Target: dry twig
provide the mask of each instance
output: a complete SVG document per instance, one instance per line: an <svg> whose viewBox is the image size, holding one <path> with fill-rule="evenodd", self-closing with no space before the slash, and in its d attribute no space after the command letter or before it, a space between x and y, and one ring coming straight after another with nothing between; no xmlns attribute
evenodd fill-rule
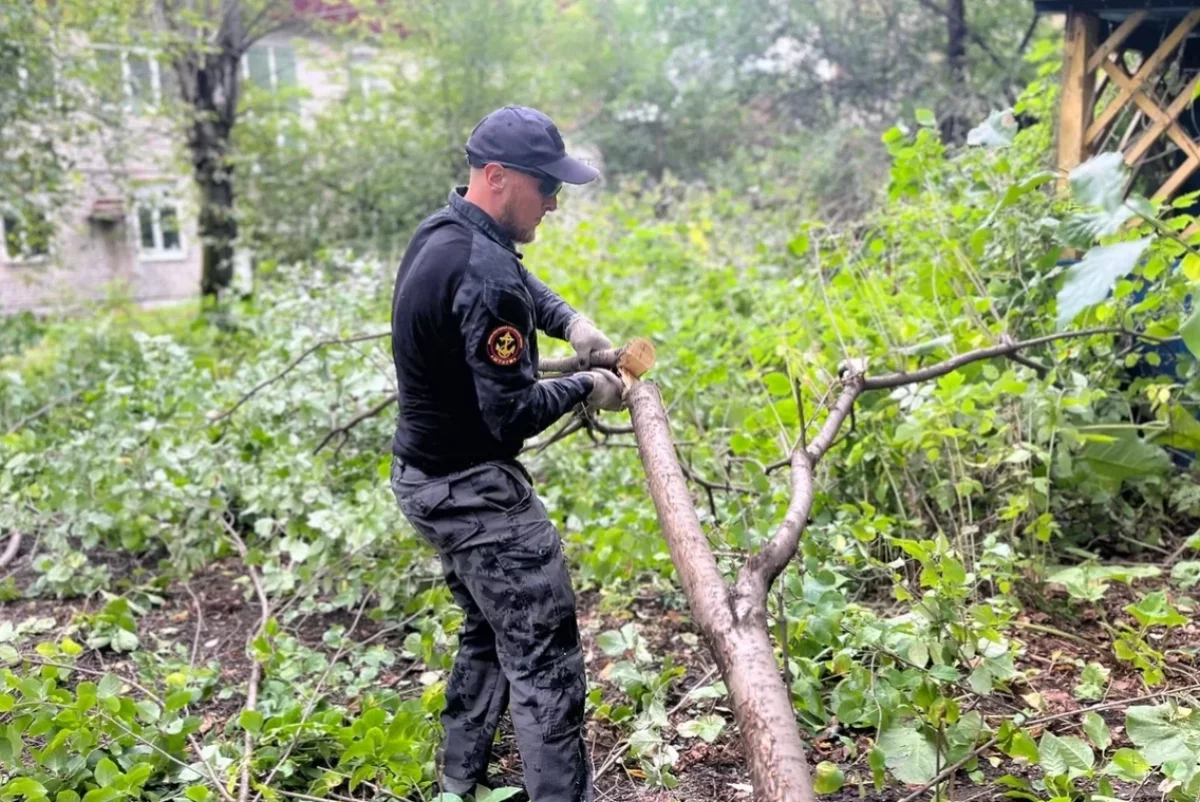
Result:
<svg viewBox="0 0 1200 802"><path fill-rule="evenodd" d="M270 617L270 605L257 570L248 562L248 551L244 541L234 527L222 515L221 520L244 563L249 577L254 587L260 603L260 619L258 625L247 641L247 649L251 654L251 672L248 682L246 700L242 711L256 711L257 699L262 668L260 662L253 656L252 644L264 631ZM253 735L248 728L245 733L240 776L238 802L248 802L250 787L250 760L253 750Z"/></svg>

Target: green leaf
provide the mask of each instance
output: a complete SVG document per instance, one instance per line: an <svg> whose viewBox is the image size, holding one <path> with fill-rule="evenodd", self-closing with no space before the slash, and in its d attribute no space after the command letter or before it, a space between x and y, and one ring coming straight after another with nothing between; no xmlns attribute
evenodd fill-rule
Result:
<svg viewBox="0 0 1200 802"><path fill-rule="evenodd" d="M1101 237L1118 233L1125 223L1134 216L1134 211L1126 205L1121 205L1110 211L1104 210L1072 213L1065 217L1059 225L1056 234L1059 240L1067 246L1083 250L1091 248Z"/></svg>
<svg viewBox="0 0 1200 802"><path fill-rule="evenodd" d="M915 118L918 124L924 127L930 128L936 126L936 116L932 110L925 108L917 108L915 111Z"/></svg>
<svg viewBox="0 0 1200 802"><path fill-rule="evenodd" d="M503 787L488 791L482 795L476 795L477 802L503 802L521 793L522 789L514 787Z"/></svg>
<svg viewBox="0 0 1200 802"><path fill-rule="evenodd" d="M1037 744L1025 729L1018 729L1014 732L1005 752L1015 760L1024 761L1031 765L1036 765L1039 761L1039 752Z"/></svg>
<svg viewBox="0 0 1200 802"><path fill-rule="evenodd" d="M1131 740L1151 766L1159 766L1170 760L1193 760L1200 749L1200 729L1191 710L1170 704L1153 706L1133 706L1126 711L1126 733Z"/></svg>
<svg viewBox="0 0 1200 802"><path fill-rule="evenodd" d="M680 724L678 728L679 734L685 737L699 737L708 743L713 743L724 729L726 722L720 715L710 714Z"/></svg>
<svg viewBox="0 0 1200 802"><path fill-rule="evenodd" d="M1102 698L1109 675L1109 669L1098 663L1092 661L1082 671L1080 684L1075 687L1074 692L1075 698L1097 700Z"/></svg>
<svg viewBox="0 0 1200 802"><path fill-rule="evenodd" d="M261 731L262 726L264 719L262 713L256 710L243 710L239 716L239 725L246 731L257 734Z"/></svg>
<svg viewBox="0 0 1200 802"><path fill-rule="evenodd" d="M624 654L626 650L630 648L621 632L617 630L612 630L601 633L596 639L596 643L608 657L616 657Z"/></svg>
<svg viewBox="0 0 1200 802"><path fill-rule="evenodd" d="M937 773L937 752L933 743L920 730L910 726L893 726L881 733L877 746L885 752L887 766L896 778L905 783L917 785L928 783Z"/></svg>
<svg viewBox="0 0 1200 802"><path fill-rule="evenodd" d="M1082 206L1112 210L1121 205L1123 201L1127 170L1121 153L1113 151L1096 155L1071 170L1068 176L1069 185L1074 201Z"/></svg>
<svg viewBox="0 0 1200 802"><path fill-rule="evenodd" d="M871 770L873 784L876 790L880 790L884 787L885 781L886 755L882 749L875 746L868 755L868 764Z"/></svg>
<svg viewBox="0 0 1200 802"><path fill-rule="evenodd" d="M103 700L116 695L120 691L122 683L119 677L112 674L105 674L97 686L96 695L98 699Z"/></svg>
<svg viewBox="0 0 1200 802"><path fill-rule="evenodd" d="M0 788L0 792L4 798L14 798L21 797L30 801L47 799L46 788L39 782L30 777L15 778Z"/></svg>
<svg viewBox="0 0 1200 802"><path fill-rule="evenodd" d="M104 758L98 763L93 772L94 777L97 783L103 788L113 786L116 781L121 777L121 772L113 761L108 758Z"/></svg>
<svg viewBox="0 0 1200 802"><path fill-rule="evenodd" d="M764 382L770 394L774 396L782 396L791 394L791 383L785 374L778 372L774 372L764 376Z"/></svg>
<svg viewBox="0 0 1200 802"><path fill-rule="evenodd" d="M1183 616L1169 604L1164 591L1156 591L1143 597L1135 604L1126 606L1124 610L1132 615L1143 626L1181 626L1187 623L1188 619Z"/></svg>
<svg viewBox="0 0 1200 802"><path fill-rule="evenodd" d="M1045 733L1039 745L1039 761L1047 776L1067 775L1070 769L1089 770L1094 766L1094 755L1086 742L1075 736L1057 736L1052 733Z"/></svg>
<svg viewBox="0 0 1200 802"><path fill-rule="evenodd" d="M20 654L14 647L8 644L0 644L0 665L13 665L20 661Z"/></svg>
<svg viewBox="0 0 1200 802"><path fill-rule="evenodd" d="M1011 109L1007 109L992 111L985 120L968 132L966 143L968 146L1003 147L1011 144L1019 127Z"/></svg>
<svg viewBox="0 0 1200 802"><path fill-rule="evenodd" d="M211 794L208 788L203 785L192 785L187 788L184 795L192 802L207 802Z"/></svg>
<svg viewBox="0 0 1200 802"><path fill-rule="evenodd" d="M1115 439L1108 443L1087 442L1078 454L1078 461L1084 463L1096 473L1107 478L1120 481L1152 475L1161 475L1169 469L1171 463L1163 450L1140 439L1132 429L1113 429L1108 432Z"/></svg>
<svg viewBox="0 0 1200 802"><path fill-rule="evenodd" d="M16 725L9 724L0 726L0 765L18 765L24 748L24 742Z"/></svg>
<svg viewBox="0 0 1200 802"><path fill-rule="evenodd" d="M838 791L844 786L844 775L840 768L834 763L827 761L821 761L816 768L814 782L814 790L819 794L830 794Z"/></svg>
<svg viewBox="0 0 1200 802"><path fill-rule="evenodd" d="M1105 721L1097 713L1089 711L1083 718L1083 729L1094 746L1101 752L1106 751L1111 744L1111 732Z"/></svg>
<svg viewBox="0 0 1200 802"><path fill-rule="evenodd" d="M1200 358L1200 309L1196 309L1180 326L1179 333L1188 349L1195 357Z"/></svg>
<svg viewBox="0 0 1200 802"><path fill-rule="evenodd" d="M161 711L159 707L155 702L148 700L142 700L135 705L135 709L139 717L144 722L148 724L153 724L157 722L161 716Z"/></svg>
<svg viewBox="0 0 1200 802"><path fill-rule="evenodd" d="M1200 422L1193 415L1192 411L1179 404L1171 404L1169 410L1169 419L1167 428L1153 435L1153 442L1157 445L1169 446L1185 450L1200 451Z"/></svg>
<svg viewBox="0 0 1200 802"><path fill-rule="evenodd" d="M80 802L80 797L78 793L72 790L64 790L58 792L55 798L55 802Z"/></svg>
<svg viewBox="0 0 1200 802"><path fill-rule="evenodd" d="M1150 770L1151 766L1137 749L1123 748L1117 750L1112 757L1112 761L1104 770L1105 774L1115 776L1128 782L1140 782Z"/></svg>
<svg viewBox="0 0 1200 802"><path fill-rule="evenodd" d="M1097 303L1104 300L1118 279L1130 273L1151 242L1151 237L1138 240L1097 247L1090 250L1081 261L1072 266L1066 271L1063 284L1057 296L1057 324L1059 329L1064 329L1080 312Z"/></svg>
<svg viewBox="0 0 1200 802"><path fill-rule="evenodd" d="M1172 569L1171 574L1171 579L1179 583L1182 588L1189 588L1200 582L1200 561L1184 561L1176 564Z"/></svg>
<svg viewBox="0 0 1200 802"><path fill-rule="evenodd" d="M122 628L117 628L113 634L109 644L115 652L130 652L138 649L139 641L137 635Z"/></svg>

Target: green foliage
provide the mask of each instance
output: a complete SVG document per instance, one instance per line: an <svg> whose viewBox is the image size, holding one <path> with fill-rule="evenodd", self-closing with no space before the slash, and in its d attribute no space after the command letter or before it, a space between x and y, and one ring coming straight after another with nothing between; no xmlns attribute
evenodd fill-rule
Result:
<svg viewBox="0 0 1200 802"><path fill-rule="evenodd" d="M203 736L202 750L224 782L234 776L249 732L253 778L313 797L369 782L402 794L429 788L444 685L461 616L441 582L435 556L402 521L386 486L393 414L369 418L317 451L324 434L393 393L386 339L324 345L281 374L318 342L385 328L393 266L329 249L307 264L269 263L253 298L231 305L221 328L180 313L142 331L110 313L83 322L48 322L38 341L3 359L0 453L0 528L37 536L39 556L18 590L30 596L114 595L75 624L91 647L118 649L140 636L133 655L162 704L114 678L75 725L120 738L103 714L157 738L188 732L197 707L236 698L214 666L190 666L185 653L150 654L141 613L158 587L137 585L93 556L123 552L175 582L234 554L232 527L280 611L248 650L264 674L257 712L233 711ZM1155 367L1150 352L1105 332L1030 348L1035 365L988 359L919 384L866 394L822 467L808 531L768 608L800 725L816 737L832 726L861 762L821 773L822 791L852 781L923 783L994 735L1012 760L1042 767L1041 787L1013 778L1013 792L1076 796L1084 785L1139 774L1141 758L1185 791L1192 781L1189 715L1126 723L1136 750L1111 754L1113 733L1092 718L1083 733L1041 730L981 716L977 696L1021 704L1022 611L1046 600L1031 580L1044 575L1076 602L1101 601L1112 583L1160 576L1161 568L1127 564L1154 535L1174 536L1199 507L1158 441L1198 399L1195 362L1180 358L1170 376L1132 370ZM786 472L770 468L801 436L816 437L845 359L866 359L870 374L913 371L998 340L1053 335L1064 307L1059 293L1086 273L1090 290L1070 320L1154 331L1167 338L1179 334L1189 282L1181 244L1147 221L1103 238L1090 252L1138 242L1140 259L1111 281L1059 264L1061 222L1078 209L1048 191L1049 126L1038 124L980 148L949 149L934 126L942 114L883 136L892 161L885 205L851 228L804 218L804 211L665 179L564 209L527 251L528 267L602 324L616 342L637 334L653 338L660 354L653 376L671 405L672 434L690 470L739 489L695 496L719 565L729 576L775 529L792 491ZM620 611L636 588L655 594L668 609L682 606L636 454L625 448L578 448L568 443L525 454L545 504L562 531L580 591L596 591L601 606ZM720 685L681 692L687 669L654 648L643 628L624 622L595 639L589 714L619 736L649 783L674 788L681 750L731 737ZM1133 600L1113 647L1153 685L1166 663L1154 637L1180 622L1181 599L1160 590ZM15 704L76 704L85 682L41 674L16 626L0 637ZM295 630L314 615L351 613L368 598L372 617L403 624L390 647L356 648L348 628L329 629L319 645ZM186 776L157 769L156 751L105 754L125 778L141 763L155 764L138 788L198 798L209 782L189 751ZM22 768L12 781L53 786L26 743L47 736L24 725L4 733ZM382 673L401 660L420 677L419 699L379 689ZM1105 694L1107 669L1085 666L1075 691L1083 699ZM1022 96L1013 112L1044 111L1054 91L1047 83ZM99 758L71 778L82 797L100 766Z"/></svg>

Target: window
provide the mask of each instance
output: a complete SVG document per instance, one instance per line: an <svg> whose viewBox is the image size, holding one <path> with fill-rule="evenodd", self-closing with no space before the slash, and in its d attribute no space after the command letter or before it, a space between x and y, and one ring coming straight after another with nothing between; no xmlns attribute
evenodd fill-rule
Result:
<svg viewBox="0 0 1200 802"><path fill-rule="evenodd" d="M165 197L160 194L147 194L137 199L135 206L136 227L139 254L143 258L181 258L184 254L184 246L180 225L180 204L176 201Z"/></svg>
<svg viewBox="0 0 1200 802"><path fill-rule="evenodd" d="M43 213L31 210L21 213L6 210L0 216L0 226L3 236L3 256L8 261L41 261L49 255L52 229Z"/></svg>
<svg viewBox="0 0 1200 802"><path fill-rule="evenodd" d="M58 94L60 74L60 65L52 44L35 45L32 49L23 44L6 43L0 46L0 63L7 67L14 64L17 80L16 85L25 101L57 106L61 102Z"/></svg>
<svg viewBox="0 0 1200 802"><path fill-rule="evenodd" d="M157 109L165 98L170 99L176 91L175 74L168 64L163 64L153 51L142 49L123 49L106 46L97 46L97 57L111 78L110 90L112 99L122 102L126 110L135 113Z"/></svg>
<svg viewBox="0 0 1200 802"><path fill-rule="evenodd" d="M261 90L274 94L285 94L286 109L294 112L299 110L299 100L294 91L296 84L296 60L293 48L286 45L255 44L242 58L242 77L251 85Z"/></svg>
<svg viewBox="0 0 1200 802"><path fill-rule="evenodd" d="M362 49L351 53L349 61L349 80L350 96L366 99L375 94L388 91L391 84L379 74L378 69L374 63L374 53Z"/></svg>

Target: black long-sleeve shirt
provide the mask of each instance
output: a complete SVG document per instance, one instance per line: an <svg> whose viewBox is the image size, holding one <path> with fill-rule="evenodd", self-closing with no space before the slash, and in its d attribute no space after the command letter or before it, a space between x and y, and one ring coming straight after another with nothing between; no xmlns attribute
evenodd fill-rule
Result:
<svg viewBox="0 0 1200 802"><path fill-rule="evenodd" d="M542 431L592 391L592 378L582 375L538 381L536 374L538 361L537 330L562 340L575 311L524 267L512 241L486 212L463 198L463 187L451 192L449 204L421 222L399 265L392 305L392 347L399 388L400 411L392 452L429 475L443 474L489 460L515 458L525 439Z"/></svg>

